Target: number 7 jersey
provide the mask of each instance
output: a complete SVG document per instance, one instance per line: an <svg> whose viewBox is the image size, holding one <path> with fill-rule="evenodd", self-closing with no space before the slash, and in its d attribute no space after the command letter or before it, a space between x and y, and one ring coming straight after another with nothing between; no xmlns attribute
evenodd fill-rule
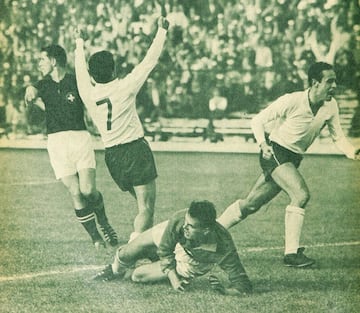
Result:
<svg viewBox="0 0 360 313"><path fill-rule="evenodd" d="M75 54L75 67L78 87L80 95L90 115L98 129L105 147L108 148L117 145L131 142L144 136L143 128L136 110L136 96L152 70L156 65L161 53L166 37L166 29L159 28L153 41L143 60L123 79L115 79L112 81L104 84L98 83L92 86L85 59L84 43L81 39L77 39Z"/></svg>
<svg viewBox="0 0 360 313"><path fill-rule="evenodd" d="M97 127L104 143L105 147L111 147L120 144L128 143L144 136L142 125L137 113L135 104L136 100L136 94L130 90L127 77L125 80L116 79L106 84L97 84L91 92L91 98L95 100L87 107L90 115Z"/></svg>

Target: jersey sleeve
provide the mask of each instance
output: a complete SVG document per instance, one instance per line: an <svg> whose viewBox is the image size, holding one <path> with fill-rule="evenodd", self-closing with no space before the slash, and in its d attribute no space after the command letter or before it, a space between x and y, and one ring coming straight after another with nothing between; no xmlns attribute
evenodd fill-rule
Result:
<svg viewBox="0 0 360 313"><path fill-rule="evenodd" d="M265 125L278 119L285 117L289 109L290 99L288 99L288 94L280 97L259 113L252 119L251 123L251 127L258 145L265 141Z"/></svg>
<svg viewBox="0 0 360 313"><path fill-rule="evenodd" d="M331 118L327 121L327 124L331 137L338 149L340 149L348 158L353 159L355 158L355 148L348 140L345 136L345 135L341 127L338 107L336 103L334 103L333 113Z"/></svg>
<svg viewBox="0 0 360 313"><path fill-rule="evenodd" d="M228 275L228 278L233 288L235 288L241 291L243 287L242 286L243 276L247 274L246 273L245 269L242 264L239 256L236 250L235 244L231 243L233 244L228 245L227 252L219 263L219 267Z"/></svg>
<svg viewBox="0 0 360 313"><path fill-rule="evenodd" d="M76 79L79 92L81 98L85 105L85 106L89 106L91 102L90 93L92 88L91 79L87 69L84 47L84 43L83 39L79 38L76 39L75 60L75 67Z"/></svg>
<svg viewBox="0 0 360 313"><path fill-rule="evenodd" d="M156 35L152 43L143 60L135 67L131 73L127 75L125 79L129 81L129 85L133 93L137 94L149 75L156 65L160 56L165 42L166 36L167 31L163 28L159 27L157 31Z"/></svg>
<svg viewBox="0 0 360 313"><path fill-rule="evenodd" d="M159 246L157 252L160 259L160 266L162 271L166 274L171 270L176 269L176 263L174 250L177 243L178 243L179 239L178 232L179 234L179 228L181 227L180 223L181 219L177 213L176 215L171 218L165 230L163 235Z"/></svg>

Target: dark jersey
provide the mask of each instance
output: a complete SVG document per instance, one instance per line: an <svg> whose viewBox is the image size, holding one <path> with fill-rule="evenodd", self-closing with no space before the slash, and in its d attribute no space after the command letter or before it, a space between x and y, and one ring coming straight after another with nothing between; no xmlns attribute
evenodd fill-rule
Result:
<svg viewBox="0 0 360 313"><path fill-rule="evenodd" d="M86 130L86 127L84 119L84 107L78 91L75 76L70 74L65 74L64 78L58 83L52 80L50 76L47 76L38 82L35 86L37 88L39 97L42 99L45 105L47 132L49 134L62 131L75 130Z"/></svg>

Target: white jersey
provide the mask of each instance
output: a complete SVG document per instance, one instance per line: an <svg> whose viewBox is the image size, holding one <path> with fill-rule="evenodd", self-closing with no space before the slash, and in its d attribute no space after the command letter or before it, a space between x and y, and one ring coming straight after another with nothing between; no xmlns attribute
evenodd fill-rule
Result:
<svg viewBox="0 0 360 313"><path fill-rule="evenodd" d="M270 132L270 139L289 150L299 154L304 154L320 133L324 126L328 126L331 137L340 150L344 152L348 158L355 158L355 149L346 138L341 128L338 107L336 100L334 99L327 101L321 106L316 115L312 112L308 98L308 94L309 90L299 92L295 92L283 95L276 100L254 117L252 121L252 128L256 139L259 144L265 141L265 133L266 125L276 122Z"/></svg>
<svg viewBox="0 0 360 313"><path fill-rule="evenodd" d="M98 83L94 85L91 84L90 76L87 69L82 39L78 39L75 52L75 64L76 74L79 92L82 99L100 133L103 143L106 148L121 144L128 143L144 136L143 128L136 110L136 96L152 70L158 62L166 37L166 30L160 27L144 59L124 79L116 79L108 83L102 84Z"/></svg>

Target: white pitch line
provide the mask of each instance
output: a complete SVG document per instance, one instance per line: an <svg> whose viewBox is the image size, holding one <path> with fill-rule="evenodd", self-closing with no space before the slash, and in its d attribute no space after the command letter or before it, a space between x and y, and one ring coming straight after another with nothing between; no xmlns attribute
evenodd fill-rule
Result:
<svg viewBox="0 0 360 313"><path fill-rule="evenodd" d="M41 185L56 184L60 182L56 180L49 180L47 181L39 181L21 182L13 182L1 183L0 181L0 186L20 186L25 185L23 186L32 185Z"/></svg>
<svg viewBox="0 0 360 313"><path fill-rule="evenodd" d="M45 272L31 273L19 275L11 276L0 276L0 282L13 281L17 280L30 279L38 277L46 276L61 275L72 273L81 272L81 271L98 270L102 268L103 268L103 266L95 265L86 265L88 266L77 267L61 270L54 270Z"/></svg>
<svg viewBox="0 0 360 313"><path fill-rule="evenodd" d="M88 265L80 267L75 267L68 269L47 271L35 273L31 273L19 275L9 276L0 276L0 282L5 282L29 279L46 276L63 275L68 274L85 271L96 270L103 268L103 266L95 265ZM360 245L360 241L354 241L352 242L326 243L322 243L311 245L305 245L305 247L309 248L313 248L320 247L318 248L328 247L332 247L353 246ZM284 248L279 246L277 247L258 247L246 248L242 251L249 252L261 252L273 250L280 250Z"/></svg>
<svg viewBox="0 0 360 313"><path fill-rule="evenodd" d="M355 241L353 242L349 242L329 243L322 243L310 245L304 245L304 247L310 248L314 248L321 247L319 248L326 247L332 247L345 246L349 246L360 245L360 241ZM262 252L270 250L279 250L284 248L283 246L280 246L276 247L260 247L244 248L243 250L246 252Z"/></svg>

